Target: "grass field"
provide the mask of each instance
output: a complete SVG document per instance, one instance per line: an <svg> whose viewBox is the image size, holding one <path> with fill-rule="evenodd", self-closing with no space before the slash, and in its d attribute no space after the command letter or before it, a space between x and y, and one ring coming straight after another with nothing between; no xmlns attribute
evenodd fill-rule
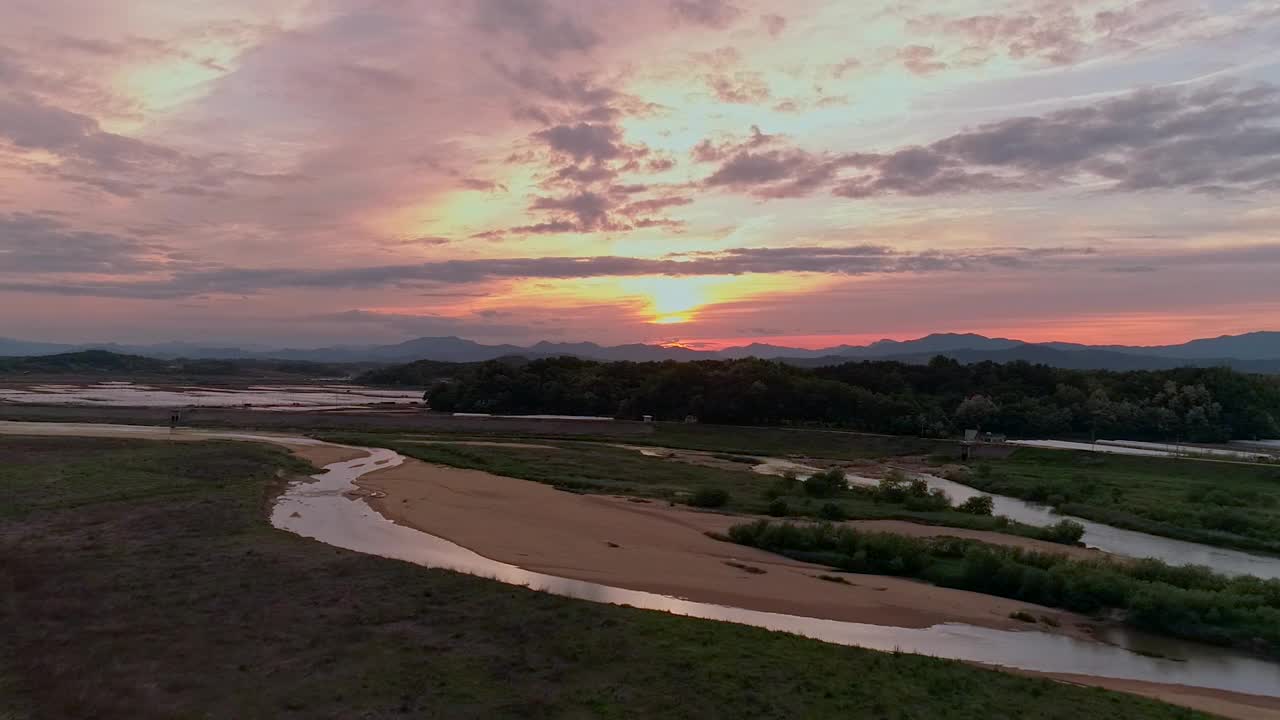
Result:
<svg viewBox="0 0 1280 720"><path fill-rule="evenodd" d="M276 451L240 444L212 443L169 445L158 441L0 438L0 486L14 505L0 526L0 662L0 717L27 718L425 718L1063 718L1188 718L1205 716L1142 699L925 658L840 647L761 630L559 598L489 581L351 553L274 530L265 522L266 501L278 470L295 471L297 465Z"/></svg>
<svg viewBox="0 0 1280 720"><path fill-rule="evenodd" d="M447 439L425 444L383 434L343 434L323 436L328 440L339 443L387 447L407 456L428 462L476 470L539 482L575 491L637 496L679 503L698 504L696 499L703 491L718 490L726 492L726 502L714 506L726 511L756 514L778 514L771 505L780 499L785 505L787 517L820 517L824 506L836 505L843 519L898 519L933 525L982 530L1048 540L1042 529L987 516L980 516L951 510L920 511L899 504L874 501L867 492L852 491L825 498L808 497L797 484L785 492L779 492L779 478L751 472L745 458L722 453L719 459L740 463L743 469L725 469L642 455L638 451L592 443L524 439L557 448L549 449L450 444Z"/></svg>
<svg viewBox="0 0 1280 720"><path fill-rule="evenodd" d="M676 448L781 456L793 455L848 460L881 458L906 455L926 455L955 446L944 441L903 436L876 435L822 430L691 424L657 423L654 434L636 442Z"/></svg>
<svg viewBox="0 0 1280 720"><path fill-rule="evenodd" d="M1120 527L1208 544L1280 554L1280 466L1255 465L1023 448L1006 458L974 462L961 481L982 490L1050 504L1059 511Z"/></svg>
<svg viewBox="0 0 1280 720"><path fill-rule="evenodd" d="M336 414L323 412L265 412L241 408L200 408L185 415L184 423L191 426L317 433L324 432L417 433L540 438L546 437L623 442L724 452L779 455L794 454L837 459L853 459L930 454L936 451L949 451L958 457L958 445L946 441L823 430L671 423L568 421L456 417L443 413L385 413L373 411ZM170 421L166 408L26 405L0 403L0 419L23 421L100 422L131 424L164 425Z"/></svg>

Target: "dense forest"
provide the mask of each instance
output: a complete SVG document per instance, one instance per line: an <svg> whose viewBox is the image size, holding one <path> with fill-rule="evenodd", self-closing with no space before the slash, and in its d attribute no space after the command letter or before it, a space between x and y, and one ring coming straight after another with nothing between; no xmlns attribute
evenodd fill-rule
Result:
<svg viewBox="0 0 1280 720"><path fill-rule="evenodd" d="M867 361L810 369L756 359L685 362L600 362L565 357L535 360L509 359L456 366L449 372L439 362L418 368L416 363L382 370L363 378L377 384L419 384L429 386L427 397L433 408L441 411L602 415L636 419L649 414L660 420L679 420L691 415L706 423L827 426L872 432L949 436L971 427L1018 436L1087 436L1210 441L1280 436L1280 377L1243 374L1226 368L1181 368L1172 370L1123 372L1068 370L1022 362L963 364L940 356L924 366L887 361Z"/></svg>

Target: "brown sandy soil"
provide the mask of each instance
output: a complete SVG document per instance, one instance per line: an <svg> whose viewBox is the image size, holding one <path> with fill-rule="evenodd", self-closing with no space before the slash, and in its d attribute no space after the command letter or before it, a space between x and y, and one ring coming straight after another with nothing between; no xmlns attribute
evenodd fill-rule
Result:
<svg viewBox="0 0 1280 720"><path fill-rule="evenodd" d="M1047 677L1074 684L1093 686L1145 696L1165 702L1236 720L1280 720L1280 698L1241 694L1233 692L1131 680L1112 679L1081 675L1020 672L1020 674Z"/></svg>
<svg viewBox="0 0 1280 720"><path fill-rule="evenodd" d="M546 485L474 471L408 460L401 466L364 476L361 486L386 494L369 502L390 519L450 540L491 558L549 574L764 611L908 627L925 627L944 622L961 622L1002 629L1027 629L1028 625L1008 618L1020 609L1057 619L1065 632L1082 635L1090 624L1086 618L1057 610L975 593L934 587L906 579L876 576L848 576L849 585L817 579L831 570L708 538L705 531L723 531L742 518L625 499L568 493ZM751 572L727 563L739 563L765 572Z"/></svg>
<svg viewBox="0 0 1280 720"><path fill-rule="evenodd" d="M291 450L293 454L313 464L318 468L322 468L327 465L335 463L344 462L367 456L366 452L357 449L332 446L293 445L285 443L279 443Z"/></svg>
<svg viewBox="0 0 1280 720"><path fill-rule="evenodd" d="M743 518L624 498L573 494L540 484L481 472L434 465L410 459L401 466L365 476L359 483L386 496L367 500L380 512L395 521L450 540L486 556L540 572L737 607L815 617L907 627L924 627L943 622L961 622L1002 629L1028 629L1028 625L1007 617L1017 609L1055 618L1064 634L1087 637L1092 627L1091 620L1071 613L970 592L940 588L894 577L847 575L848 585L819 580L816 576L833 571L750 548L719 542L704 535L708 531L722 531ZM1042 674L1063 681L1133 693L1239 720L1280 720L1280 699L1174 685L1061 674ZM962 534L985 540L993 534L923 526L897 521L864 521L852 525L911 534ZM1000 542L1037 542L999 535Z"/></svg>

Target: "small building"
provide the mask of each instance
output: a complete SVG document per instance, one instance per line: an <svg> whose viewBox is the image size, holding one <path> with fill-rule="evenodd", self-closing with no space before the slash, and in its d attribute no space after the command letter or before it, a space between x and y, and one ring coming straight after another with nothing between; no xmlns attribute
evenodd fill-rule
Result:
<svg viewBox="0 0 1280 720"><path fill-rule="evenodd" d="M1001 458L1006 457L1015 449L1007 444L1007 438L1004 434L982 433L976 429L965 429L964 438L961 442L961 460L968 460L985 457L990 458Z"/></svg>

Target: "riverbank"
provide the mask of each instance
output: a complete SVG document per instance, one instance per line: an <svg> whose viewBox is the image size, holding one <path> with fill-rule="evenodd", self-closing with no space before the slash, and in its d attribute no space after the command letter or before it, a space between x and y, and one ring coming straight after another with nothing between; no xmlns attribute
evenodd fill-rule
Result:
<svg viewBox="0 0 1280 720"><path fill-rule="evenodd" d="M956 592L897 578L867 576L844 584L818 579L828 572L819 566L787 560L771 553L738 547L712 539L705 533L725 531L743 517L698 511L658 502L565 492L543 484L408 459L400 466L363 476L356 484L381 495L367 498L371 506L394 521L455 542L482 555L532 571L729 606L812 617L904 627L927 627L946 622L960 622L1000 629L1024 629L1026 625L1009 617L1020 609L1052 617L1066 633L1087 637L1088 618L975 593Z"/></svg>
<svg viewBox="0 0 1280 720"><path fill-rule="evenodd" d="M1177 567L1151 560L1129 562L1085 561L956 539L913 539L890 533L870 533L823 523L797 523L759 520L733 525L723 539L805 562L816 562L844 572L900 576L926 581L938 586L973 591L1113 619L1156 635L1233 648L1266 657L1273 662L1280 660L1280 582L1218 575L1206 568Z"/></svg>
<svg viewBox="0 0 1280 720"><path fill-rule="evenodd" d="M1076 637L1091 638L1097 625L1090 619L1058 610L884 576L847 575L844 582L832 582L824 568L712 540L704 533L723 531L742 518L626 498L570 493L539 484L468 470L430 465L409 459L401 466L364 476L356 483L371 494L367 502L393 521L449 540L492 559L537 572L736 607L856 622L921 628L951 621L1006 630L1024 630L1027 625L1008 616L1020 611L1052 619L1038 628ZM1231 717L1254 720L1279 717L1276 699L1189 686L1117 680L1066 674L1046 674L1064 681L1115 687ZM950 529L912 526L915 533ZM906 529L875 523L878 530Z"/></svg>
<svg viewBox="0 0 1280 720"><path fill-rule="evenodd" d="M980 460L949 468L952 478L983 491L1020 498L1050 507L1065 515L1073 515L1120 528L1198 543L1280 558L1280 467L1273 465L1177 458L1127 456L1058 449L1020 448L1006 458Z"/></svg>

